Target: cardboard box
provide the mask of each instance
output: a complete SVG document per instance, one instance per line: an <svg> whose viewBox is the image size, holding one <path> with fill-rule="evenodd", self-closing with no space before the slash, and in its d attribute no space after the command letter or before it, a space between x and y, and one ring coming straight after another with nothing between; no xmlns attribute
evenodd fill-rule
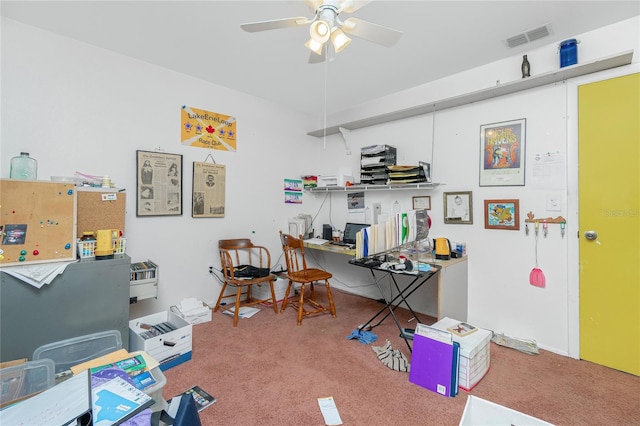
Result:
<svg viewBox="0 0 640 426"><path fill-rule="evenodd" d="M463 337L457 336L453 333L453 340L460 344L460 360L459 387L464 390L468 391L475 387L488 371L490 366L490 342L492 335L492 331L479 328L476 332ZM456 326L460 321L446 317L431 326L435 328L446 331L448 327Z"/></svg>
<svg viewBox="0 0 640 426"><path fill-rule="evenodd" d="M170 307L171 311L187 321L191 324L198 324L211 321L212 317L211 308L203 302L194 298L186 298L188 299L183 299L179 305L174 305Z"/></svg>
<svg viewBox="0 0 640 426"><path fill-rule="evenodd" d="M491 425L551 425L551 424L536 418L517 411L486 400L469 395L459 424L460 426Z"/></svg>
<svg viewBox="0 0 640 426"><path fill-rule="evenodd" d="M165 311L159 313L153 314L129 321L129 351L145 351L160 363L160 369L164 371L191 359L192 355L192 326L189 322L172 312ZM175 330L145 339L148 330L142 327L146 325L157 325L167 322L173 326Z"/></svg>

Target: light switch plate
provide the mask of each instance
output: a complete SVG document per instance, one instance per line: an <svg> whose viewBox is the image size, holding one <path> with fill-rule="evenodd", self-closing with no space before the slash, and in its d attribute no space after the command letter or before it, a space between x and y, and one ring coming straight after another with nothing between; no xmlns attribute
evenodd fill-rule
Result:
<svg viewBox="0 0 640 426"><path fill-rule="evenodd" d="M546 201L546 210L549 211L561 211L562 209L562 195L558 193L553 193L555 194L547 194Z"/></svg>

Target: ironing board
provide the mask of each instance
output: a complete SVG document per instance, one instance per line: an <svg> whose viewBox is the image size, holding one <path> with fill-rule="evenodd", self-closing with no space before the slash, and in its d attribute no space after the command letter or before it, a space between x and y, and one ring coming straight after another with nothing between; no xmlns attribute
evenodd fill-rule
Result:
<svg viewBox="0 0 640 426"><path fill-rule="evenodd" d="M433 264L429 264L431 268L429 271L405 272L382 268L378 262L372 262L366 258L349 260L349 264L369 269L373 277L375 283L385 304L380 310L365 323L357 329L361 331L374 328L382 324L385 319L391 316L400 331L400 335L407 345L410 352L412 351L411 345L395 313L395 309L403 304L411 313L417 322L421 322L419 317L411 307L407 299L412 294L428 281L432 277L440 272L441 266ZM398 292L396 296L389 298L386 296L381 285L382 281L387 278L392 282ZM403 275L412 279L402 289L397 280L398 275Z"/></svg>

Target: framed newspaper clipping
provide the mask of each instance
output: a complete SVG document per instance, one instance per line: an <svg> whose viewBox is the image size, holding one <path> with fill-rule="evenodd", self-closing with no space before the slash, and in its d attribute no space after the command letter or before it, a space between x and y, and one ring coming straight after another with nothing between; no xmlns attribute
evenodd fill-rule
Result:
<svg viewBox="0 0 640 426"><path fill-rule="evenodd" d="M161 216L182 215L182 155L136 150L137 159L136 212L136 216Z"/></svg>
<svg viewBox="0 0 640 426"><path fill-rule="evenodd" d="M220 218L224 217L225 209L225 192L226 170L225 166L220 164L201 162L193 162L193 175L192 218Z"/></svg>

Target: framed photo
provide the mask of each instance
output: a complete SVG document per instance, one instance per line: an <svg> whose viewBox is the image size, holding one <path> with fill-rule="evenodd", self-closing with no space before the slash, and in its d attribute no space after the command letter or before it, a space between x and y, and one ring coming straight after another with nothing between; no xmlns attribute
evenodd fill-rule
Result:
<svg viewBox="0 0 640 426"><path fill-rule="evenodd" d="M484 209L485 229L520 230L519 212L519 200L515 199L502 199L498 200L484 200Z"/></svg>
<svg viewBox="0 0 640 426"><path fill-rule="evenodd" d="M467 191L465 192L443 192L444 204L444 220L445 224L473 224L472 199L472 191Z"/></svg>
<svg viewBox="0 0 640 426"><path fill-rule="evenodd" d="M226 167L220 164L201 162L193 162L193 169L192 213L192 218L219 218L224 217L225 211L226 173Z"/></svg>
<svg viewBox="0 0 640 426"><path fill-rule="evenodd" d="M525 186L525 169L526 119L508 121L480 126L480 175L479 186Z"/></svg>
<svg viewBox="0 0 640 426"><path fill-rule="evenodd" d="M413 196L412 199L412 208L415 210L423 209L430 210L431 208L431 197L429 196Z"/></svg>
<svg viewBox="0 0 640 426"><path fill-rule="evenodd" d="M136 155L137 178L136 191L136 216L161 216L182 215L182 155L137 150Z"/></svg>

